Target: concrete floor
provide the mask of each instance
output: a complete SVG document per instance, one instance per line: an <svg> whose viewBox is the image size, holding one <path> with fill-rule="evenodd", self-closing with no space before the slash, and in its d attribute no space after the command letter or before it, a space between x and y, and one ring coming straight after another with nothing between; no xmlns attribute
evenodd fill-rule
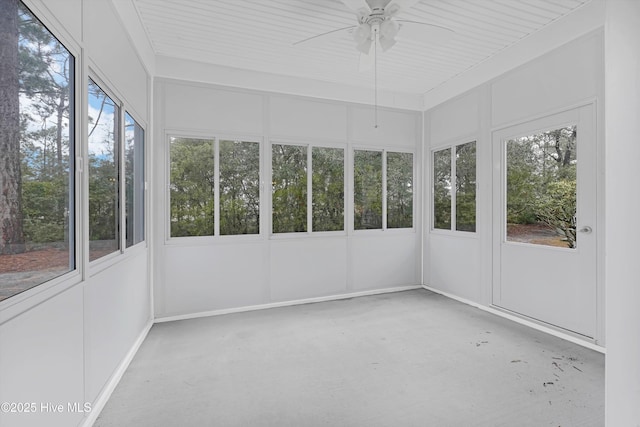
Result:
<svg viewBox="0 0 640 427"><path fill-rule="evenodd" d="M604 355L424 290L403 292L159 324L154 326L94 426L424 426L445 427L488 426L583 427L604 425Z"/></svg>

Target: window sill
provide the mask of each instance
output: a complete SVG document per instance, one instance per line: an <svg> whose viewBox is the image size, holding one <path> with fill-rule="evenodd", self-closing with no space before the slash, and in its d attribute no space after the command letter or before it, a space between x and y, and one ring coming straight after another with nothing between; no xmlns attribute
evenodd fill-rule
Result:
<svg viewBox="0 0 640 427"><path fill-rule="evenodd" d="M61 293L81 283L81 275L78 269L67 273L24 291L0 302L0 325L21 314L28 311Z"/></svg>

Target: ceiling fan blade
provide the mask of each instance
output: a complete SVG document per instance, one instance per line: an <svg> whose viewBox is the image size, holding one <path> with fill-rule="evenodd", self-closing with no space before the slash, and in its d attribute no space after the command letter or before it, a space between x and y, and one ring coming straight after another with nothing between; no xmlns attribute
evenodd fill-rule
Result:
<svg viewBox="0 0 640 427"><path fill-rule="evenodd" d="M360 16L363 12L366 14L370 13L370 9L369 5L366 0L340 0L345 6L353 11Z"/></svg>
<svg viewBox="0 0 640 427"><path fill-rule="evenodd" d="M385 15L389 16L393 16L401 11L406 10L412 7L421 0L391 0L385 8Z"/></svg>
<svg viewBox="0 0 640 427"><path fill-rule="evenodd" d="M447 42L452 38L455 33L452 29L434 24L430 24L426 23L407 20L396 20L400 27L397 36L398 39L410 40L420 42L425 42L442 44Z"/></svg>
<svg viewBox="0 0 640 427"><path fill-rule="evenodd" d="M360 53L358 71L363 72L369 71L373 69L375 61L375 56L374 47L372 43L368 54Z"/></svg>
<svg viewBox="0 0 640 427"><path fill-rule="evenodd" d="M292 46L297 46L301 44L309 42L319 38L331 35L338 35L338 33L345 32L357 28L356 24L351 26L345 27L328 31L323 33L312 36L298 41L293 43Z"/></svg>

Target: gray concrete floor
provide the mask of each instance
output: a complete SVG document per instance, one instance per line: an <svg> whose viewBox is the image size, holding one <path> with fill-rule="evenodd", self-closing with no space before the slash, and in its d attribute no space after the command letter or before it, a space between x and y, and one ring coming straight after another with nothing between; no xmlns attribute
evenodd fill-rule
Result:
<svg viewBox="0 0 640 427"><path fill-rule="evenodd" d="M159 324L154 326L94 426L443 426L520 426L587 427L604 425L604 355L424 290L403 292Z"/></svg>

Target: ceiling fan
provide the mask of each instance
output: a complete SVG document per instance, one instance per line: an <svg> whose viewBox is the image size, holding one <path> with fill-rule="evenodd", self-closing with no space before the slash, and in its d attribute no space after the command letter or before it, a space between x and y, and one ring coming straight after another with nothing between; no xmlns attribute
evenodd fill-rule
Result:
<svg viewBox="0 0 640 427"><path fill-rule="evenodd" d="M357 18L357 24L325 32L299 41L292 45L297 45L333 34L348 33L352 35L356 48L360 53L360 70L363 71L371 68L374 63L378 47L384 52L396 45L396 35L409 39L416 39L443 42L453 34L453 30L438 25L395 18L399 13L410 8L421 0L340 0L344 5L355 13Z"/></svg>
<svg viewBox="0 0 640 427"><path fill-rule="evenodd" d="M378 129L378 80L377 76L378 52L378 45L384 53L395 45L397 35L407 38L443 42L453 34L453 30L438 25L395 18L399 13L415 5L421 0L340 0L344 5L355 13L357 18L357 25L331 30L293 43L294 46L330 35L345 33L351 33L357 49L360 53L360 63L359 70L364 71L373 68L374 72L374 128Z"/></svg>

